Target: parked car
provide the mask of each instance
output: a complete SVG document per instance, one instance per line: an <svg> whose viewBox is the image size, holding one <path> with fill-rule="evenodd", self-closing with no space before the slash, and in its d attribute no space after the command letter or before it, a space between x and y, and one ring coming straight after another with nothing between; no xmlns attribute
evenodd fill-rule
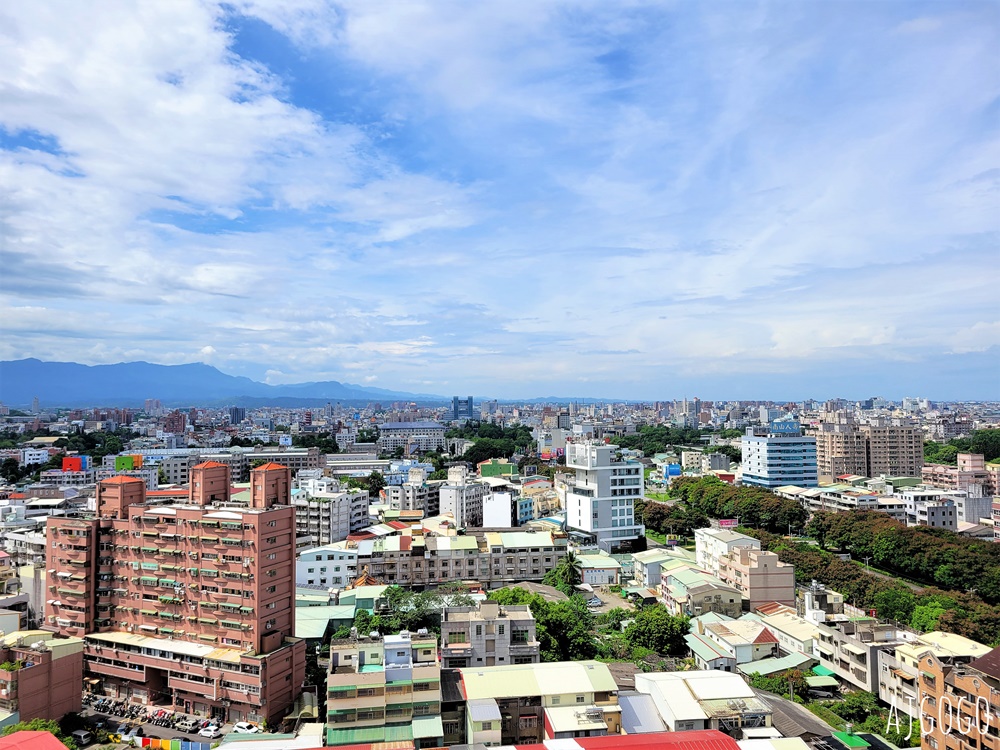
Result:
<svg viewBox="0 0 1000 750"><path fill-rule="evenodd" d="M144 736L144 730L142 726L138 724L130 728L128 732L122 735L122 742L130 742L135 738Z"/></svg>
<svg viewBox="0 0 1000 750"><path fill-rule="evenodd" d="M260 728L248 722L242 721L236 723L233 728L233 732L238 733L242 733L253 734L262 732Z"/></svg>
<svg viewBox="0 0 1000 750"><path fill-rule="evenodd" d="M95 741L95 736L91 731L81 729L73 731L70 736L76 743L78 747L84 747Z"/></svg>
<svg viewBox="0 0 1000 750"><path fill-rule="evenodd" d="M216 739L222 736L222 734L218 727L210 725L197 732L201 736L210 739Z"/></svg>
<svg viewBox="0 0 1000 750"><path fill-rule="evenodd" d="M176 725L176 729L183 732L194 732L199 728L200 722L199 720L192 718L180 720Z"/></svg>

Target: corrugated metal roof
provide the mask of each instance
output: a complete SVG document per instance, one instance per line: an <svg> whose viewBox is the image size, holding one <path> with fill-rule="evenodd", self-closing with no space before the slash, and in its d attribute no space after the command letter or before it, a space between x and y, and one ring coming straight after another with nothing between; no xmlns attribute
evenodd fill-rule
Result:
<svg viewBox="0 0 1000 750"><path fill-rule="evenodd" d="M477 699L469 700L467 704L467 710L471 720L476 722L500 720L501 714L496 700L490 698L486 699Z"/></svg>
<svg viewBox="0 0 1000 750"><path fill-rule="evenodd" d="M621 710L621 717L622 727L627 735L642 734L665 731L665 727L660 717L652 697L646 694L628 692L630 693L619 693L618 699Z"/></svg>

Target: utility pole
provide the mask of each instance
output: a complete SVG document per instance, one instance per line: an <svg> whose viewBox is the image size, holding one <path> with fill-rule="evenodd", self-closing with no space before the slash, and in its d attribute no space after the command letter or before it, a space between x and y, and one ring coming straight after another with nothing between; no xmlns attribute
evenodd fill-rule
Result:
<svg viewBox="0 0 1000 750"><path fill-rule="evenodd" d="M869 561L871 558L871 556L867 556L865 558L864 557L866 569L866 573L869 572Z"/></svg>

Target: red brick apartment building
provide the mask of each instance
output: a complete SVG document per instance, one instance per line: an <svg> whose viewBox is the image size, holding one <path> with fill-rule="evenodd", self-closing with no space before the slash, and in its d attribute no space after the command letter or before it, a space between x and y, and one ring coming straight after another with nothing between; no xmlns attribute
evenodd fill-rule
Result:
<svg viewBox="0 0 1000 750"><path fill-rule="evenodd" d="M86 677L98 692L232 721L277 721L287 713L301 689L305 667L305 642L293 639L295 518L290 502L291 470L272 462L252 470L250 506L231 502L229 466L208 461L192 468L187 501L164 504L147 502L144 482L132 477L114 477L97 484L96 513L47 519L47 593L44 627L64 635L83 637Z"/></svg>
<svg viewBox="0 0 1000 750"><path fill-rule="evenodd" d="M15 721L29 721L36 718L58 720L68 712L80 712L84 642L78 638L58 638L51 632L33 630L15 632L0 638L0 709L16 715Z"/></svg>
<svg viewBox="0 0 1000 750"><path fill-rule="evenodd" d="M925 750L1000 750L1000 646L972 661L965 659L952 660L941 658L929 652L920 656L918 688L921 729L920 747Z"/></svg>

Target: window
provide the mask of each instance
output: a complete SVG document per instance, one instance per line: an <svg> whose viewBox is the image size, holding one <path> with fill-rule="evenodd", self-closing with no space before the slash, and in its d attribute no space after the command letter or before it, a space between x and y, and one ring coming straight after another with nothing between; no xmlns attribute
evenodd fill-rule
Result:
<svg viewBox="0 0 1000 750"><path fill-rule="evenodd" d="M560 696L553 696L552 699L552 705L559 705L561 701L561 700Z"/></svg>
<svg viewBox="0 0 1000 750"><path fill-rule="evenodd" d="M482 625L477 625L476 628L476 636L482 636Z"/></svg>
<svg viewBox="0 0 1000 750"><path fill-rule="evenodd" d="M500 635L504 635L505 631L505 625L503 624L499 624L498 627L498 634Z"/></svg>
<svg viewBox="0 0 1000 750"><path fill-rule="evenodd" d="M576 698L576 704L580 704L584 703L585 697L586 696L581 695L577 695Z"/></svg>

